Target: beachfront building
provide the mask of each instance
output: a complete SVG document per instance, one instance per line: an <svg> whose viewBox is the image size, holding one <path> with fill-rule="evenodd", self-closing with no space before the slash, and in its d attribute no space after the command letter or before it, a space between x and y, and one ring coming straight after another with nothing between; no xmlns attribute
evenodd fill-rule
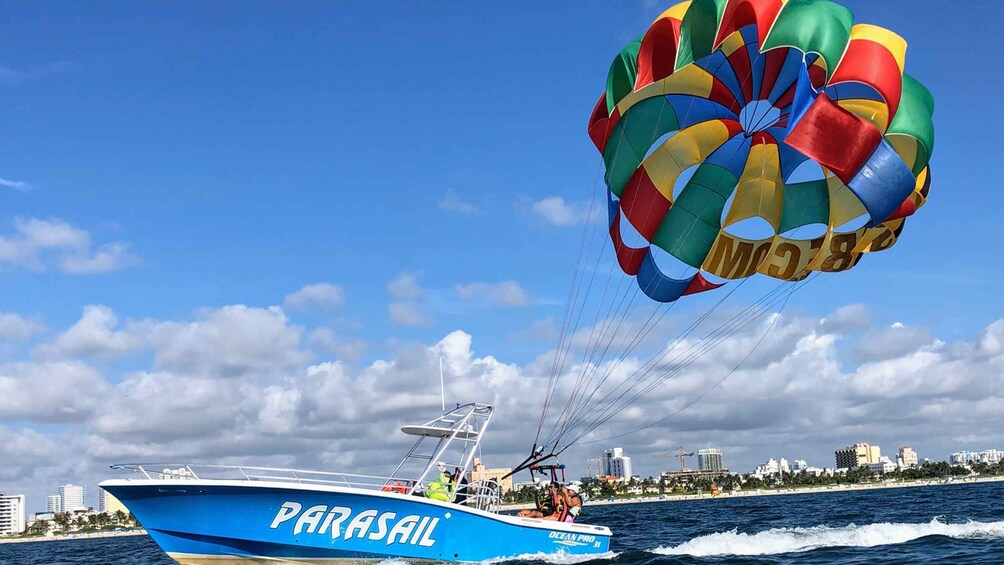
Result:
<svg viewBox="0 0 1004 565"><path fill-rule="evenodd" d="M61 511L66 512L84 511L87 510L85 502L85 487L78 485L67 484L59 487L59 496L61 500Z"/></svg>
<svg viewBox="0 0 1004 565"><path fill-rule="evenodd" d="M800 472L804 471L809 468L808 463L804 460L795 460L790 469L794 472Z"/></svg>
<svg viewBox="0 0 1004 565"><path fill-rule="evenodd" d="M994 449L979 452L965 451L957 452L952 454L950 460L953 465L969 465L975 463L997 464L1004 460L1004 452Z"/></svg>
<svg viewBox="0 0 1004 565"><path fill-rule="evenodd" d="M604 476L610 476L617 477L624 482L629 481L632 475L632 467L631 458L624 455L622 448L617 447L611 449L605 450L601 461Z"/></svg>
<svg viewBox="0 0 1004 565"><path fill-rule="evenodd" d="M880 475L897 470L897 465L891 461L889 457L885 456L882 456L879 462L867 464L873 474Z"/></svg>
<svg viewBox="0 0 1004 565"><path fill-rule="evenodd" d="M197 478L194 472L186 467L179 467L181 468L174 469L166 468L158 475L161 480L194 480Z"/></svg>
<svg viewBox="0 0 1004 565"><path fill-rule="evenodd" d="M63 511L62 499L60 495L55 495L47 496L46 503L46 512L55 514Z"/></svg>
<svg viewBox="0 0 1004 565"><path fill-rule="evenodd" d="M697 454L698 462L698 470L705 471L720 471L724 469L723 458L723 454L719 449L709 448L709 449L700 449Z"/></svg>
<svg viewBox="0 0 1004 565"><path fill-rule="evenodd" d="M758 478L762 478L771 475L781 473L779 462L770 457L767 462L759 465L754 469L753 475Z"/></svg>
<svg viewBox="0 0 1004 565"><path fill-rule="evenodd" d="M119 500L106 490L98 488L98 513L103 513L114 514L118 511L129 514L128 510Z"/></svg>
<svg viewBox="0 0 1004 565"><path fill-rule="evenodd" d="M492 469L488 468L481 462L480 458L475 457L469 475L469 481L473 483L480 480L494 480L500 487L503 493L513 491L513 486L512 477L505 477L511 473L511 468L500 468Z"/></svg>
<svg viewBox="0 0 1004 565"><path fill-rule="evenodd" d="M915 451L909 446L901 446L897 458L897 466L901 469L914 467L918 466L918 457Z"/></svg>
<svg viewBox="0 0 1004 565"><path fill-rule="evenodd" d="M879 463L881 458L880 447L876 445L875 446L865 443L859 443L842 448L835 451L836 468L850 469L868 465L875 463Z"/></svg>
<svg viewBox="0 0 1004 565"><path fill-rule="evenodd" d="M25 529L25 495L6 495L0 492L0 535L12 535L21 534Z"/></svg>

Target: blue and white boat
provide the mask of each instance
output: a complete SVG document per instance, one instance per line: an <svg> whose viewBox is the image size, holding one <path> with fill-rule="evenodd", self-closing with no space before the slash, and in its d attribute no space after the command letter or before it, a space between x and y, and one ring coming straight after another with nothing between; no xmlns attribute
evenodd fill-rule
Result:
<svg viewBox="0 0 1004 565"><path fill-rule="evenodd" d="M112 467L134 472L135 478L108 480L99 485L119 499L139 519L150 535L168 555L181 564L234 563L253 561L313 563L376 561L391 558L460 562L473 562L517 556L562 553L569 555L603 554L609 550L610 530L601 526L524 518L500 513L500 488L493 480L473 482L462 489L442 488L437 477L440 468L459 468L466 476L493 413L492 405L467 404L424 424L402 427L402 432L419 438L394 472L386 477L284 469L214 465L126 464Z"/></svg>

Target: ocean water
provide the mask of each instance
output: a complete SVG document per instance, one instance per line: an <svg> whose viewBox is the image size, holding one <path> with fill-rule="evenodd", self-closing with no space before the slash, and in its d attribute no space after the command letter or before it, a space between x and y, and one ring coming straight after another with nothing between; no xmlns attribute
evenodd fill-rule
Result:
<svg viewBox="0 0 1004 565"><path fill-rule="evenodd" d="M642 565L760 563L839 564L894 563L1004 563L1004 482L814 494L733 498L586 507L582 521L608 525L615 533L610 554L598 559L539 556L510 561L522 565ZM127 565L172 563L147 536L0 545L0 564L94 564Z"/></svg>

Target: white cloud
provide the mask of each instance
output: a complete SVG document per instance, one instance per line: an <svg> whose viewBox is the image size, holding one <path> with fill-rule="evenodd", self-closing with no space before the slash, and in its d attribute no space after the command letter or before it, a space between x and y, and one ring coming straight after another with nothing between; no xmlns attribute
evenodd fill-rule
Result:
<svg viewBox="0 0 1004 565"><path fill-rule="evenodd" d="M477 300L495 303L506 306L523 306L530 303L530 298L526 291L515 281L505 281L497 283L488 283L480 282L463 285L456 285L455 290L458 298L462 300Z"/></svg>
<svg viewBox="0 0 1004 565"><path fill-rule="evenodd" d="M193 322L163 322L155 324L149 331L149 343L155 353L153 366L160 370L184 374L226 377L234 377L265 373L281 374L305 361L308 356L300 348L302 328L290 325L283 311L278 306L266 309L234 305L214 310L206 310Z"/></svg>
<svg viewBox="0 0 1004 565"><path fill-rule="evenodd" d="M2 178L0 178L0 187L4 187L20 191L26 191L32 188L31 184L23 181L18 181Z"/></svg>
<svg viewBox="0 0 1004 565"><path fill-rule="evenodd" d="M58 219L16 218L14 222L15 234L0 237L0 262L37 271L45 271L52 267L69 274L99 274L122 269L138 261L126 243L117 242L103 244L92 250L90 233Z"/></svg>
<svg viewBox="0 0 1004 565"><path fill-rule="evenodd" d="M114 460L173 458L301 467L348 467L359 473L386 471L407 448L407 438L393 432L402 424L423 420L439 410L438 359L443 358L448 404L477 400L497 404L493 429L484 446L486 463L503 467L521 459L533 438L554 357L549 351L521 366L475 350L476 338L457 330L430 344L406 344L362 367L343 361L311 361L305 349L332 350L353 341L321 327L309 332L291 323L278 308L263 309L237 305L198 312L191 321L117 321L98 307L60 335L94 335L103 339L64 341L64 353L115 350L115 334L126 333L153 353L151 365L103 375L78 360L0 364L0 422L50 422L32 433L0 430L0 459L5 459L4 437L22 443L37 434L39 453L4 470L12 484L42 474L54 485L60 480L94 480L107 476L103 465ZM818 466L832 465L833 448L857 441L877 442L887 451L907 442L924 457L943 458L953 449L1002 447L1004 434L996 424L1004 415L1004 320L994 322L970 340L952 344L932 339L867 362L845 365L839 353L882 331L859 328L857 315L837 325L838 313L825 318L782 315L751 356L743 361L770 325L767 318L754 323L644 395L590 437L608 438L676 413L670 421L622 438L573 447L562 457L572 475L583 472L582 460L611 445L624 446L643 475L661 470L648 455L678 447L721 447L731 468L743 472L769 456L805 459ZM611 373L597 395L642 378L634 373L659 345L647 342L631 357L586 360L574 351L563 368L544 432L556 423L579 378ZM71 477L47 451L77 452L87 466ZM651 375L655 378L677 371L681 360L665 359ZM587 417L600 413L594 403L572 412ZM658 344L666 344L676 332L662 332ZM972 438L979 445L959 445L960 438ZM741 361L742 366L723 382L719 381ZM694 336L679 347L696 344ZM677 329L685 318L668 325Z"/></svg>
<svg viewBox="0 0 1004 565"><path fill-rule="evenodd" d="M367 347L367 341L360 339L343 338L336 335L335 332L328 328L318 328L311 332L309 340L312 345L319 350L336 356L337 359L350 363L354 363L365 354Z"/></svg>
<svg viewBox="0 0 1004 565"><path fill-rule="evenodd" d="M42 332L44 328L40 322L25 318L19 314L0 312L0 341L24 341Z"/></svg>
<svg viewBox="0 0 1004 565"><path fill-rule="evenodd" d="M322 309L331 309L341 307L344 303L345 291L341 286L327 283L306 285L297 291L285 297L285 306L290 309L306 310L311 308Z"/></svg>
<svg viewBox="0 0 1004 565"><path fill-rule="evenodd" d="M117 331L118 320L111 308L103 305L90 305L85 307L81 318L72 326L58 336L53 342L40 345L35 350L36 354L44 358L103 357L122 355L136 350L143 344L138 336L126 331Z"/></svg>
<svg viewBox="0 0 1004 565"><path fill-rule="evenodd" d="M391 303L388 308L389 319L392 324L402 326L421 327L428 326L431 322L430 318L415 305L407 303Z"/></svg>
<svg viewBox="0 0 1004 565"><path fill-rule="evenodd" d="M470 214L477 213L478 209L473 205L462 200L459 194L453 191L448 191L438 205L441 210L454 212L458 212Z"/></svg>
<svg viewBox="0 0 1004 565"><path fill-rule="evenodd" d="M391 297L397 300L414 300L425 296L425 291L418 282L419 273L404 272L399 274L387 284L387 290Z"/></svg>
<svg viewBox="0 0 1004 565"><path fill-rule="evenodd" d="M512 340L519 340L543 342L553 342L558 336L558 330L552 317L547 319L533 320L527 328L509 333L508 338Z"/></svg>
<svg viewBox="0 0 1004 565"><path fill-rule="evenodd" d="M70 255L62 258L60 265L63 272L71 274L89 275L106 273L120 270L137 262L136 258L132 253L127 243L111 243L102 245L91 254Z"/></svg>
<svg viewBox="0 0 1004 565"><path fill-rule="evenodd" d="M562 197L552 196L534 202L531 207L532 212L550 224L562 227L580 225L588 221L591 215L594 220L598 217L598 208L594 205L591 211L589 203L576 203L566 202Z"/></svg>
<svg viewBox="0 0 1004 565"><path fill-rule="evenodd" d="M866 333L856 344L855 353L858 359L864 362L876 361L899 358L921 349L925 346L934 342L933 338L926 329L906 326L898 323L883 329Z"/></svg>
<svg viewBox="0 0 1004 565"><path fill-rule="evenodd" d="M101 402L108 385L99 372L79 362L46 362L42 363L22 362L0 366L0 420L16 421L21 420L46 423L77 422L87 419Z"/></svg>

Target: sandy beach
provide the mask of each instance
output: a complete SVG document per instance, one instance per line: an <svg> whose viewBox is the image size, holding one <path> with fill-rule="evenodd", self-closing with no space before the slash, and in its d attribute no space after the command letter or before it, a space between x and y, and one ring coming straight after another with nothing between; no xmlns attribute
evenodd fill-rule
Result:
<svg viewBox="0 0 1004 565"><path fill-rule="evenodd" d="M585 505L601 505L647 503L710 499L723 499L754 496L771 496L861 491L896 488L909 488L996 482L1004 481L1003 477L988 477L954 478L950 480L920 480L904 482L865 484L829 485L812 487L750 490L727 492L714 496L709 493L699 494L673 494L640 496L628 498L606 499L589 499ZM504 505L505 510L517 510L529 508L533 508L534 504Z"/></svg>
<svg viewBox="0 0 1004 565"><path fill-rule="evenodd" d="M87 539L108 538L146 535L146 529L133 529L131 530L108 531L81 533L70 533L61 535L14 538L6 538L0 537L0 544L9 543L43 542L80 539Z"/></svg>

